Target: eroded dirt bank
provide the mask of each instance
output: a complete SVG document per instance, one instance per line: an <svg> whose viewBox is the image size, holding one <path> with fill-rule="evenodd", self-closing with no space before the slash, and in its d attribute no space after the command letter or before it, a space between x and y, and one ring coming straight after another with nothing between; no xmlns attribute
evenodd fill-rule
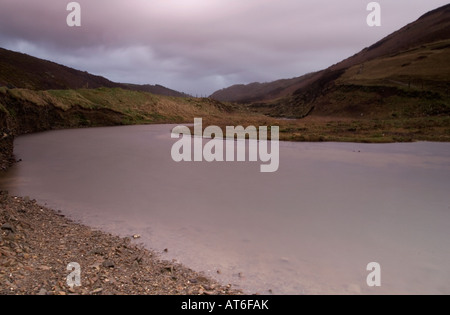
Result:
<svg viewBox="0 0 450 315"><path fill-rule="evenodd" d="M0 93L0 170L4 171L14 163L13 150L13 146L14 138L20 135L37 132L57 129L100 126L110 126L121 125L124 118L124 114L108 109L90 109L79 106L74 106L69 109L65 110L54 105L50 99L46 105L37 105L32 102L18 98L8 91L4 93Z"/></svg>

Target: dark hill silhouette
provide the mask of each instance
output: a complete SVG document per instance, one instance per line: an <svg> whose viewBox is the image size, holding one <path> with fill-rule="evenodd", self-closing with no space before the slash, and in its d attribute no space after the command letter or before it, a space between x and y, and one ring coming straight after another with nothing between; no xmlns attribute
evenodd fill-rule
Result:
<svg viewBox="0 0 450 315"><path fill-rule="evenodd" d="M110 88L123 87L123 85L109 81L108 79L54 63L50 61L44 60L24 54L0 48L0 85L19 88L23 88L33 90L68 89L93 88L106 87Z"/></svg>
<svg viewBox="0 0 450 315"><path fill-rule="evenodd" d="M6 86L10 88L20 88L34 90L56 90L79 89L85 88L92 89L103 87L110 88L120 88L138 91L148 92L159 95L183 97L187 95L159 85L142 85L118 83L109 80L101 76L94 75L68 67L49 61L37 58L29 55L0 48L0 86Z"/></svg>

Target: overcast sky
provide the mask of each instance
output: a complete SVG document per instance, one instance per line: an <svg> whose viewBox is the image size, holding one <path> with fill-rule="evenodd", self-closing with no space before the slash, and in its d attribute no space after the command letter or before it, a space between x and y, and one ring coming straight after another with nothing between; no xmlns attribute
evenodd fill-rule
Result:
<svg viewBox="0 0 450 315"><path fill-rule="evenodd" d="M382 19L382 27L369 27L366 22L368 0L77 0L81 7L81 27L69 28L66 23L68 0L0 0L0 47L22 52L106 77L112 81L145 84L159 84L196 95L208 95L217 90L235 84L269 81L299 76L309 72L323 69L356 53L416 19L428 11L447 4L449 0L380 0Z"/></svg>

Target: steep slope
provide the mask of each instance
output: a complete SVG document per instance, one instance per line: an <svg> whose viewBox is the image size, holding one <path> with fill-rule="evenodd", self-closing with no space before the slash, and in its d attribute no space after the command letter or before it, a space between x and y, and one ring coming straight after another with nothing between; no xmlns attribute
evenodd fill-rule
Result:
<svg viewBox="0 0 450 315"><path fill-rule="evenodd" d="M334 115L344 117L374 117L381 118L402 116L449 115L450 59L450 4L423 15L418 21L408 25L355 55L317 74L311 81L284 98L253 104L252 109L273 116L301 118L310 115Z"/></svg>
<svg viewBox="0 0 450 315"><path fill-rule="evenodd" d="M329 70L335 70L342 69L366 62L373 59L402 52L426 44L436 42L450 38L450 4L429 12L420 17L417 21L411 23L399 30L388 36L371 46L363 50L357 54L329 68Z"/></svg>
<svg viewBox="0 0 450 315"><path fill-rule="evenodd" d="M0 48L0 86L6 86L10 88L20 88L34 90L52 90L75 89L95 89L100 87L129 89L130 90L148 92L158 95L181 97L188 96L183 93L158 85L141 85L121 83L115 83L103 77L94 75L52 62L24 54Z"/></svg>
<svg viewBox="0 0 450 315"><path fill-rule="evenodd" d="M110 81L102 77L93 75L48 61L37 58L24 54L0 48L0 86L4 86L30 89L35 90L64 89L95 88L102 87L122 87L122 85Z"/></svg>

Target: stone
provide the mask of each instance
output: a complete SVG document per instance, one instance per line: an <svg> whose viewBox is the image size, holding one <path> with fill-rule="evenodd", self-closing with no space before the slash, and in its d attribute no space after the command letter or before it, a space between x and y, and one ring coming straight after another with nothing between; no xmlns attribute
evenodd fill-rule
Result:
<svg viewBox="0 0 450 315"><path fill-rule="evenodd" d="M103 267L108 268L113 268L115 267L115 263L113 261L109 260L105 260L102 264Z"/></svg>
<svg viewBox="0 0 450 315"><path fill-rule="evenodd" d="M13 233L15 233L15 228L14 230L13 226L8 223L6 223L1 226L1 230L5 230L9 231Z"/></svg>
<svg viewBox="0 0 450 315"><path fill-rule="evenodd" d="M48 295L48 291L46 289L42 288L41 288L38 293L37 295L44 296L44 295Z"/></svg>

